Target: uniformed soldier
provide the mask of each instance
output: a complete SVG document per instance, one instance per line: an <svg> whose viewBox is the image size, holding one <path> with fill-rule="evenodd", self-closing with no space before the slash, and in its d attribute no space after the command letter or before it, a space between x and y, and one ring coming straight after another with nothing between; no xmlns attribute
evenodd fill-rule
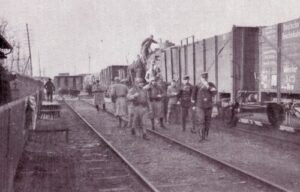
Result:
<svg viewBox="0 0 300 192"><path fill-rule="evenodd" d="M142 134L144 139L148 140L147 134L146 133L146 129L143 125L143 117L147 114L148 108L148 102L147 95L147 91L143 89L144 84L144 80L141 78L136 78L135 83L136 85L129 90L127 97L132 103L133 107L133 119L132 134L135 135L136 133L136 129L139 128L142 130Z"/></svg>
<svg viewBox="0 0 300 192"><path fill-rule="evenodd" d="M200 82L197 84L193 90L192 97L192 102L196 106L192 107L195 109L195 125L197 126L199 133L198 131L200 137L201 134L201 139L200 141L205 139L208 135L211 121L212 110L213 106L213 97L217 94L217 90L214 84L210 82L207 81L208 77L208 74L209 73L205 72L201 74Z"/></svg>
<svg viewBox="0 0 300 192"><path fill-rule="evenodd" d="M106 90L105 86L101 85L99 80L96 80L96 85L95 83L93 87L94 99L94 104L98 112L99 112L100 108L101 105L103 107L101 108L105 111L106 110L105 107L104 95Z"/></svg>
<svg viewBox="0 0 300 192"><path fill-rule="evenodd" d="M156 66L155 61L156 60L152 60L151 62L151 66L150 67L147 71L145 77L146 82L149 83L150 83L150 80L154 78L156 78L160 76L160 71L159 67Z"/></svg>
<svg viewBox="0 0 300 192"><path fill-rule="evenodd" d="M160 87L156 81L158 81L154 78L153 77L150 81L150 83L143 88L146 90L147 90L147 96L149 104L149 117L151 120L152 129L155 130L155 118L159 119L160 127L166 129L163 122L164 112L163 102L164 92L162 88Z"/></svg>
<svg viewBox="0 0 300 192"><path fill-rule="evenodd" d="M183 83L181 87L178 96L178 100L179 98L178 104L181 104L181 106L182 130L185 131L186 129L186 121L188 116L189 110L189 109L191 106L191 100L193 87L189 82L189 76L184 76L183 81Z"/></svg>
<svg viewBox="0 0 300 192"><path fill-rule="evenodd" d="M133 129L132 128L133 124L134 110L133 99L130 99L130 97L128 97L129 95L130 89L127 95L127 105L128 110L127 119L128 123L127 121L127 128ZM135 78L135 80L131 89L138 86L136 80L139 78ZM140 79L143 81L145 81L142 78Z"/></svg>
<svg viewBox="0 0 300 192"><path fill-rule="evenodd" d="M176 114L176 108L178 100L179 89L178 89L176 80L172 80L171 85L168 86L167 91L168 102L167 111L167 122L168 124L171 123L170 117L172 116L170 115Z"/></svg>
<svg viewBox="0 0 300 192"><path fill-rule="evenodd" d="M126 85L121 83L119 77L116 77L115 80L115 85L114 83L111 87L111 94L112 100L115 100L115 109L116 107L115 115L119 120L119 126L121 129L122 125L122 118L127 115L127 103L126 98L128 91L128 89Z"/></svg>
<svg viewBox="0 0 300 192"><path fill-rule="evenodd" d="M53 92L55 91L55 87L51 80L51 78L50 77L44 86L45 90L46 88L47 100L48 101L52 102L53 100Z"/></svg>

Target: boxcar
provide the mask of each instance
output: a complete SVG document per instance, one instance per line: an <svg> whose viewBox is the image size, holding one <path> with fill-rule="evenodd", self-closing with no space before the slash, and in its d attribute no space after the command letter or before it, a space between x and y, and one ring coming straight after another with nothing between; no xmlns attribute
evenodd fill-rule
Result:
<svg viewBox="0 0 300 192"><path fill-rule="evenodd" d="M119 77L121 79L127 78L127 70L128 66L124 65L111 65L113 66L109 66L106 68L101 70L100 75L100 80L102 84L108 85L112 84L113 81L115 77Z"/></svg>
<svg viewBox="0 0 300 192"><path fill-rule="evenodd" d="M260 81L259 88L261 95L261 100L274 100L276 97L279 103L281 101L281 97L286 98L292 97L300 100L299 94L300 96L300 18L294 20L266 27L260 28L260 48L259 46L260 57L259 61L260 65Z"/></svg>
<svg viewBox="0 0 300 192"><path fill-rule="evenodd" d="M83 84L84 76L86 75L59 75L54 77L54 82L57 92L60 89L68 89L79 90L79 91L83 90Z"/></svg>
<svg viewBox="0 0 300 192"><path fill-rule="evenodd" d="M258 55L259 45L259 27L238 27L234 26L231 32L198 41L188 42L179 46L174 46L168 48L161 52L160 66L164 80L168 82L172 79L177 78L181 81L184 75L189 75L192 83L196 84L199 80L200 74L203 70L209 72L209 81L214 82L219 91L219 96L222 98L226 97L228 98L235 99L238 91L242 90L253 91L258 91L258 82L255 80L258 73L259 59Z"/></svg>

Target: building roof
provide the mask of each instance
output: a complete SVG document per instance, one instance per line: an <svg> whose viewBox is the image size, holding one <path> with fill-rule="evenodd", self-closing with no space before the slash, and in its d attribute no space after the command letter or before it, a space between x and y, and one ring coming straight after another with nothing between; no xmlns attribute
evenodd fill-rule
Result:
<svg viewBox="0 0 300 192"><path fill-rule="evenodd" d="M3 49L12 49L12 47L4 37L0 34L0 48Z"/></svg>

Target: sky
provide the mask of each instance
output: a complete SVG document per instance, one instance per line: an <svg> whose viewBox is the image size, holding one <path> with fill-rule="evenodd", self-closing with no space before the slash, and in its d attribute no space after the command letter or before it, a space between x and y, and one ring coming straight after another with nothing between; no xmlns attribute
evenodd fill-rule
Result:
<svg viewBox="0 0 300 192"><path fill-rule="evenodd" d="M187 36L195 35L196 39L201 39L231 31L232 25L245 26L264 26L295 19L300 17L300 0L294 0L0 0L0 18L4 18L9 24L8 32L22 42L21 48L24 53L28 52L25 26L28 22L32 51L33 75L39 75L39 59L41 68L45 70L45 75L52 77L60 73L81 74L79 73L97 72L109 65L124 65L133 61L139 52L141 42L152 33L156 40L169 40L177 44ZM89 69L89 54L91 58L91 64Z"/></svg>

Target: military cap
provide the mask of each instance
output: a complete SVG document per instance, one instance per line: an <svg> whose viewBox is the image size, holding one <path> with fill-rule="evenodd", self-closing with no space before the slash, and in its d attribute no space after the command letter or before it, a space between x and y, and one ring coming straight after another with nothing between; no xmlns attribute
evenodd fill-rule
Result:
<svg viewBox="0 0 300 192"><path fill-rule="evenodd" d="M115 81L120 81L120 78L119 77L115 77L114 80Z"/></svg>
<svg viewBox="0 0 300 192"><path fill-rule="evenodd" d="M125 78L121 80L121 83L126 83L127 81L127 79Z"/></svg>
<svg viewBox="0 0 300 192"><path fill-rule="evenodd" d="M208 74L208 72L204 71L202 73L201 71L201 76L207 76Z"/></svg>
<svg viewBox="0 0 300 192"><path fill-rule="evenodd" d="M189 80L191 78L187 75L185 75L183 79L185 80Z"/></svg>
<svg viewBox="0 0 300 192"><path fill-rule="evenodd" d="M138 77L139 78L135 78L135 82L138 83L143 83L145 81L143 79Z"/></svg>

